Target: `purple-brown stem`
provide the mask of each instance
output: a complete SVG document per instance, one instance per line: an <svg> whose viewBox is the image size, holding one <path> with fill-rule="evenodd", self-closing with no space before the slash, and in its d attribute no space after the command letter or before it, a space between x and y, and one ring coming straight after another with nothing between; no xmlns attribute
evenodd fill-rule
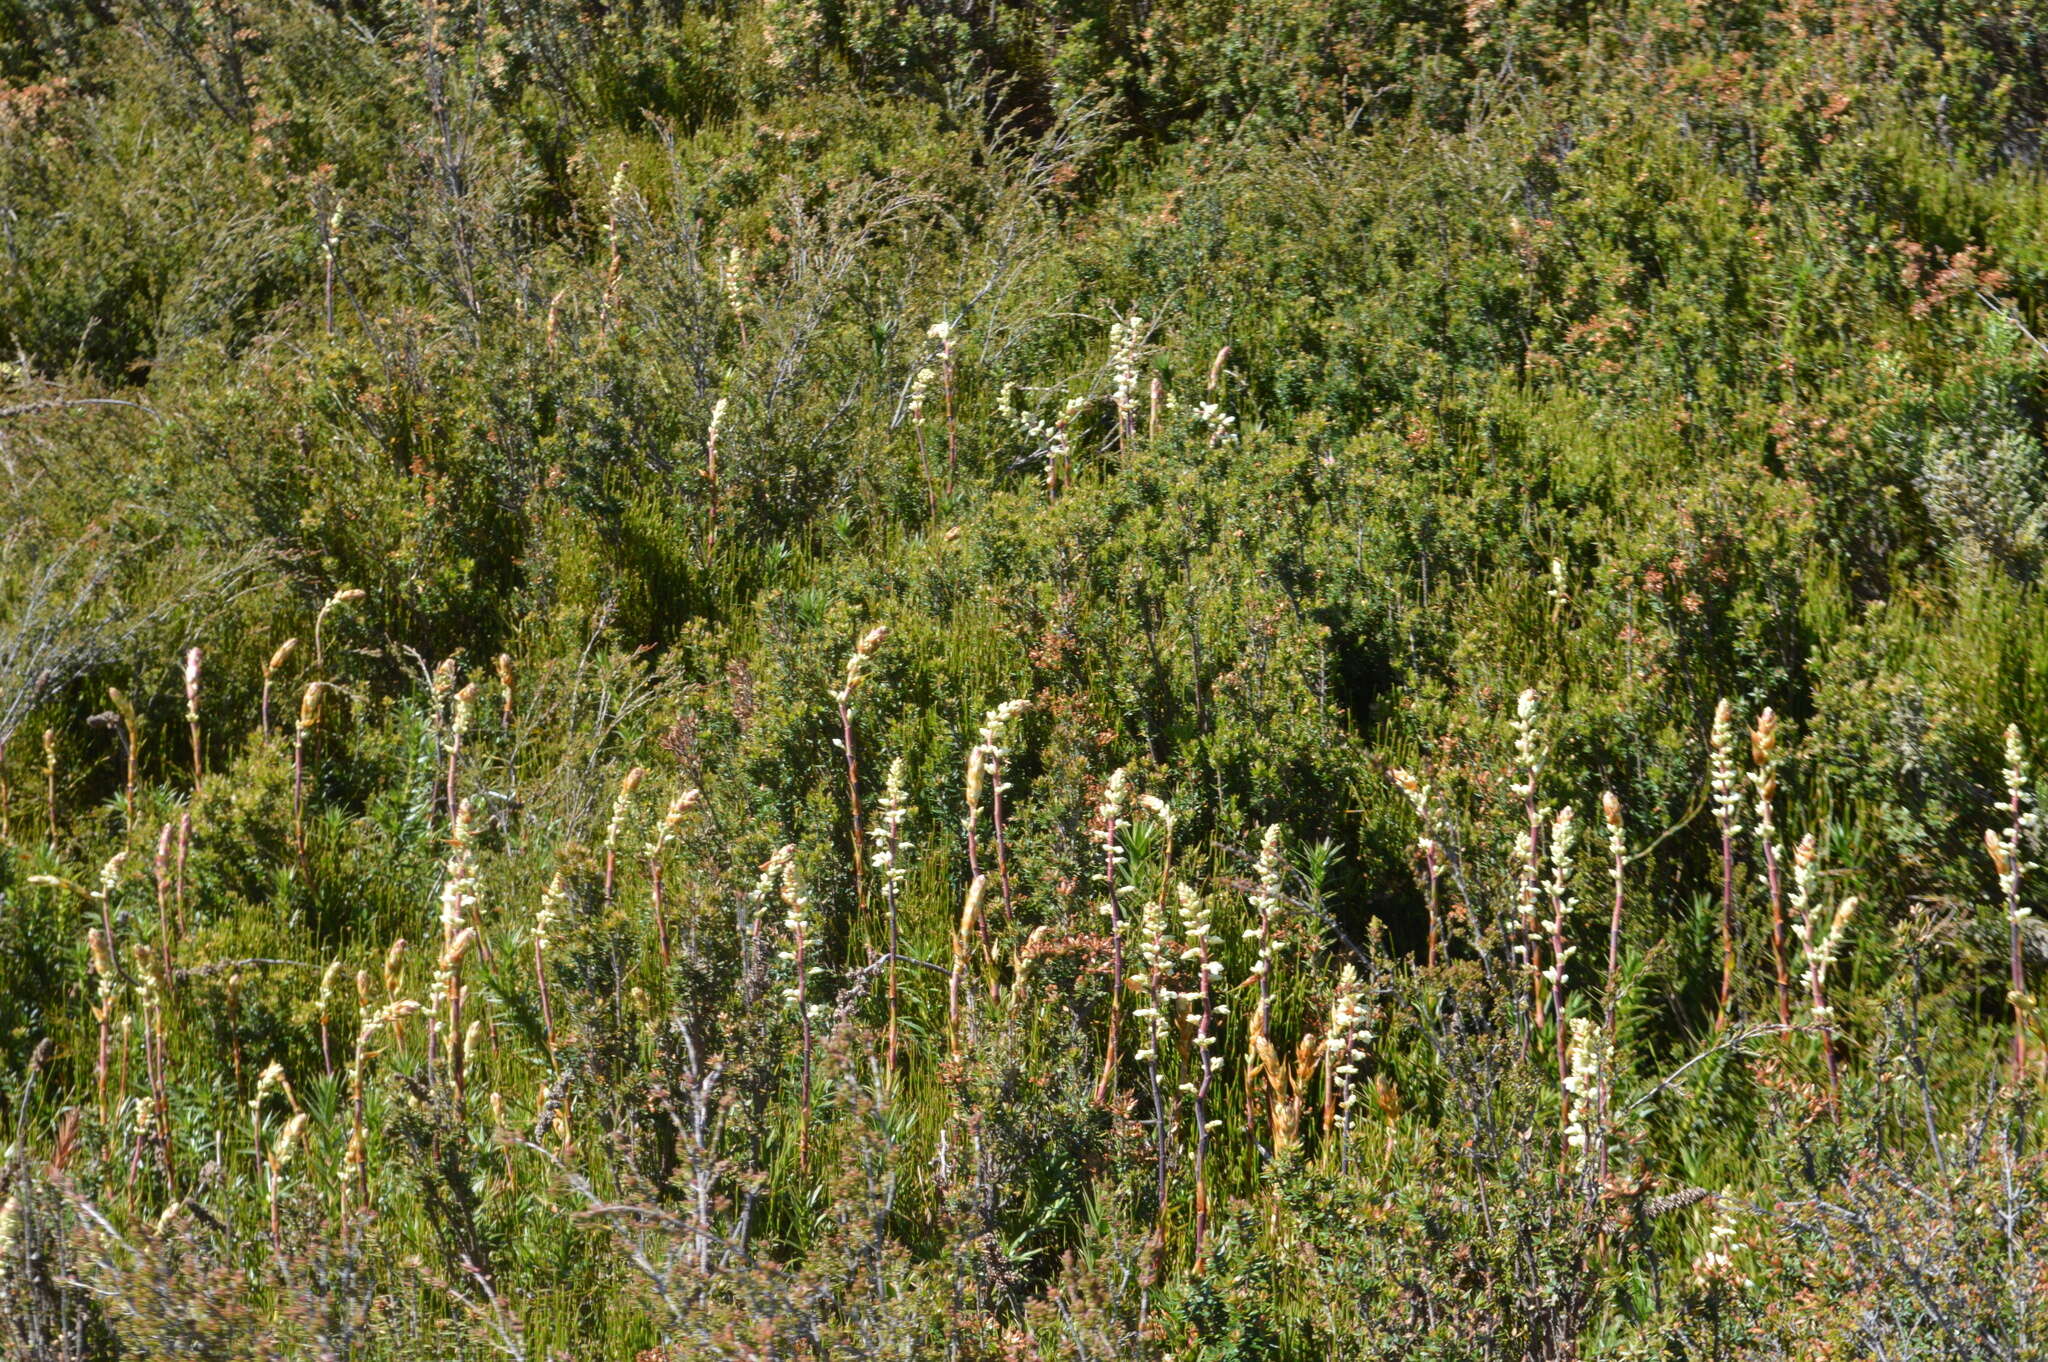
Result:
<svg viewBox="0 0 2048 1362"><path fill-rule="evenodd" d="M664 970L670 966L671 958L668 927L665 912L664 871L660 856L649 856L649 870L652 906L657 927L659 948Z"/></svg>
<svg viewBox="0 0 2048 1362"><path fill-rule="evenodd" d="M1767 835L1762 838L1767 882L1772 914L1772 941L1777 997L1781 1026L1790 1027L1790 979L1784 943L1785 923L1780 866L1772 839Z"/></svg>
<svg viewBox="0 0 2048 1362"><path fill-rule="evenodd" d="M950 497L956 479L957 461L957 430L955 412L954 364L949 355L941 364L941 374L945 406L948 458L946 488Z"/></svg>
<svg viewBox="0 0 2048 1362"><path fill-rule="evenodd" d="M1004 909L1006 930L1014 930L1011 883L1007 868L1006 843L1002 795L1003 787L1000 759L991 759L988 770L991 794L991 815L997 856L999 881Z"/></svg>
<svg viewBox="0 0 2048 1362"><path fill-rule="evenodd" d="M159 953L161 974L167 998L174 988L174 921L170 906L170 860L174 827L166 821L161 830L153 866L159 919Z"/></svg>
<svg viewBox="0 0 2048 1362"><path fill-rule="evenodd" d="M1715 1026L1716 1031L1724 1029L1727 1023L1736 967L1734 928L1734 841L1730 830L1724 822L1721 835L1723 886L1721 909L1722 973L1719 990Z"/></svg>
<svg viewBox="0 0 2048 1362"><path fill-rule="evenodd" d="M544 955L537 938L533 946L533 959L550 1068L554 1067L556 1046L554 1025Z"/></svg>

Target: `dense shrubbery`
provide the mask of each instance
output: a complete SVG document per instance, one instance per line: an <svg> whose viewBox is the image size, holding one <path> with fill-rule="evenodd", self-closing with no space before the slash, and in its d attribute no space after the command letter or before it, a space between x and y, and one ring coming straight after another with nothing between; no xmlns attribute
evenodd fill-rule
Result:
<svg viewBox="0 0 2048 1362"><path fill-rule="evenodd" d="M1152 5L434 3L0 0L0 849L0 1338L20 1357L1119 1357L2030 1356L2043 1329L2039 830L2033 818L2048 710L2041 127L2048 13L1909 4L1741 6L1164 0Z"/></svg>

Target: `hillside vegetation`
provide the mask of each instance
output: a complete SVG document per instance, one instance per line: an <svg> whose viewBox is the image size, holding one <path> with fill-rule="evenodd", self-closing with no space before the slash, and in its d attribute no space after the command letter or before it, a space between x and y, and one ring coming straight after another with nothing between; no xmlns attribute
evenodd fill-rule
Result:
<svg viewBox="0 0 2048 1362"><path fill-rule="evenodd" d="M0 0L0 1355L30 1359L1108 1359L2030 1358L2048 1346L2045 850L2036 812L2048 750L2048 179L2048 5L1900 1L1058 0Z"/></svg>

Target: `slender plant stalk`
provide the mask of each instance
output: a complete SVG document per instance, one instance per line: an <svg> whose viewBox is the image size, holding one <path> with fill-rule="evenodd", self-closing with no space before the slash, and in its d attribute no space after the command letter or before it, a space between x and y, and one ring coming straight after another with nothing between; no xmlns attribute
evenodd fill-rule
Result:
<svg viewBox="0 0 2048 1362"><path fill-rule="evenodd" d="M547 1056L551 1072L556 1066L556 1042L546 962L552 931L568 898L566 877L557 871L542 894L540 906L535 916L532 933L532 958L543 1022Z"/></svg>
<svg viewBox="0 0 2048 1362"><path fill-rule="evenodd" d="M616 854L620 838L630 817L635 796L647 773L643 767L634 766L624 776L615 799L604 841L603 901L608 909L613 900L616 869Z"/></svg>
<svg viewBox="0 0 2048 1362"><path fill-rule="evenodd" d="M2017 725L2007 725L2004 736L2006 798L2000 811L2006 821L2005 829L1986 829L1984 841L1997 873L2008 920L2009 958L2009 1002L2013 1012L2013 1083L2022 1083L2027 1071L2026 1020L2033 1003L2026 986L2023 928L2032 911L2021 902L2021 887L2025 869L2026 836L2036 825L2036 816L2030 808L2029 775L2023 740Z"/></svg>
<svg viewBox="0 0 2048 1362"><path fill-rule="evenodd" d="M987 885L986 875L975 874L964 899L962 912L952 942L952 959L948 985L948 1035L950 1059L957 1063L963 1057L964 979L975 933L982 928L983 906Z"/></svg>
<svg viewBox="0 0 2048 1362"><path fill-rule="evenodd" d="M306 854L306 841L304 817L305 803L305 751L307 743L316 733L321 715L324 696L331 687L325 682L315 681L308 684L302 695L298 722L293 735L293 837L295 854L303 865Z"/></svg>
<svg viewBox="0 0 2048 1362"><path fill-rule="evenodd" d="M1255 1069L1266 1077L1264 1086L1268 1100L1268 1123L1279 1146L1280 1106L1286 1101L1285 1074L1270 1039L1280 953L1285 943L1279 938L1279 911L1284 885L1283 827L1276 823L1264 829L1255 868L1255 887L1248 899L1258 923L1244 934L1258 942L1252 972L1257 984L1257 998L1246 1059L1246 1117L1249 1128L1257 1121L1261 1085L1255 1079Z"/></svg>
<svg viewBox="0 0 2048 1362"><path fill-rule="evenodd" d="M167 999L175 989L175 959L177 939L177 924L171 908L170 864L174 833L173 825L167 822L162 825L153 864L158 916L158 939L160 975Z"/></svg>
<svg viewBox="0 0 2048 1362"><path fill-rule="evenodd" d="M665 908L664 873L663 863L659 857L650 857L648 865L651 906L657 929L657 944L664 972L671 966L671 952Z"/></svg>
<svg viewBox="0 0 2048 1362"><path fill-rule="evenodd" d="M788 955L793 971L793 982L786 996L797 1014L801 1055L798 1144L800 1167L808 1167L813 1106L814 1036L809 997L810 952L812 945L809 918L810 903L797 876L793 854L780 859L780 896L785 909L785 927L790 942Z"/></svg>
<svg viewBox="0 0 2048 1362"><path fill-rule="evenodd" d="M1176 948L1169 936L1165 911L1159 900L1148 898L1140 914L1138 948L1141 965L1131 981L1143 1005L1133 1015L1145 1026L1145 1041L1134 1057L1145 1064L1152 1109L1155 1168L1156 1217L1162 1233L1168 1208L1170 1128L1173 1122L1161 1074L1160 1052L1167 1037L1166 1022L1172 1003Z"/></svg>
<svg viewBox="0 0 2048 1362"><path fill-rule="evenodd" d="M665 904L665 852L679 831L683 818L699 801L700 795L696 789L679 792L671 801L661 823L645 849L650 885L650 901L657 929L657 939L664 972L668 969L671 963L670 939Z"/></svg>
<svg viewBox="0 0 2048 1362"><path fill-rule="evenodd" d="M1609 872L1613 887L1605 982L1603 993L1603 1024L1611 1054L1617 1037L1620 964L1623 913L1625 901L1626 842L1622 806L1617 796L1611 790L1602 794L1603 815L1607 830L1610 865Z"/></svg>
<svg viewBox="0 0 2048 1362"><path fill-rule="evenodd" d="M1603 1003L1604 1058L1608 1061L1601 1070L1597 1100L1603 1138L1600 1153L1600 1177L1606 1178L1608 1150L1604 1133L1611 1128L1612 1069L1611 1058L1616 1053L1620 986L1620 957L1625 899L1626 837L1622 806L1612 790L1602 795L1603 816L1607 828L1611 878L1613 891Z"/></svg>
<svg viewBox="0 0 2048 1362"><path fill-rule="evenodd" d="M471 681L455 693L453 713L447 755L445 800L450 809L457 808L460 798L459 765L464 739L473 722L475 702L480 692L479 686Z"/></svg>
<svg viewBox="0 0 2048 1362"><path fill-rule="evenodd" d="M331 1078L334 1072L330 1035L330 1022L334 988L344 969L342 960L337 959L330 962L322 974L317 1000L319 1032L324 1075Z"/></svg>
<svg viewBox="0 0 2048 1362"><path fill-rule="evenodd" d="M201 649L195 646L187 650L184 665L184 684L186 700L186 710L190 739L193 782L195 791L203 775L203 769L200 709L203 657Z"/></svg>
<svg viewBox="0 0 2048 1362"><path fill-rule="evenodd" d="M907 873L902 862L909 845L901 834L909 813L903 760L899 756L891 761L885 780L881 806L881 819L872 834L875 845L872 864L880 877L886 912L887 949L886 982L887 1023L884 1071L884 1101L893 1091L899 1054L899 907L902 881Z"/></svg>
<svg viewBox="0 0 2048 1362"><path fill-rule="evenodd" d="M1791 1021L1791 987L1785 944L1785 915L1781 858L1784 850L1777 843L1775 819L1775 797L1778 785L1777 717L1771 708L1763 709L1751 734L1752 771L1748 777L1752 788L1757 838L1761 846L1771 911L1773 961L1780 1026L1790 1029Z"/></svg>
<svg viewBox="0 0 2048 1362"><path fill-rule="evenodd" d="M1219 1039L1214 1030L1218 1016L1228 1011L1214 1000L1214 982L1224 972L1221 963L1212 958L1212 948L1217 940L1209 906L1195 891L1182 883L1176 887L1186 948L1183 953L1197 971L1197 987L1181 997L1193 1005L1195 1028L1190 1044L1196 1072L1191 1097L1195 1125L1193 1250L1197 1266L1204 1264L1210 1205L1207 1178L1207 1160L1210 1134L1222 1122L1209 1120L1208 1106L1214 1075L1222 1060L1214 1051Z"/></svg>
<svg viewBox="0 0 2048 1362"><path fill-rule="evenodd" d="M45 728L42 737L42 744L45 757L45 783L48 844L55 847L59 838L57 810L58 805L57 788L58 769L56 736L53 729Z"/></svg>
<svg viewBox="0 0 2048 1362"><path fill-rule="evenodd" d="M275 675L296 649L298 642L297 637L287 638L268 659L264 670L259 709L260 730L263 737L268 738L271 732L271 703Z"/></svg>
<svg viewBox="0 0 2048 1362"><path fill-rule="evenodd" d="M1438 961L1441 933L1438 893L1441 864L1439 845L1432 835L1431 787L1406 770L1397 767L1389 774L1411 804L1420 826L1416 846L1422 857L1427 918L1426 965L1433 970Z"/></svg>
<svg viewBox="0 0 2048 1362"><path fill-rule="evenodd" d="M1735 729L1733 705L1725 697L1717 703L1710 736L1712 792L1721 845L1722 890L1720 909L1720 928L1722 948L1722 971L1717 1000L1715 1030L1725 1029L1729 1019L1737 963L1735 933L1735 840L1742 830L1739 821L1742 799L1733 750Z"/></svg>
<svg viewBox="0 0 2048 1362"><path fill-rule="evenodd" d="M124 837L132 831L135 814L135 798L138 781L139 748L141 740L139 714L123 690L109 686L107 693L119 716L122 727L124 756L123 821Z"/></svg>
<svg viewBox="0 0 2048 1362"><path fill-rule="evenodd" d="M519 805L518 755L520 735L516 723L517 675L513 658L509 654L499 653L495 660L495 667L501 690L500 721L506 737L504 749L505 783L510 805L516 809Z"/></svg>
<svg viewBox="0 0 2048 1362"><path fill-rule="evenodd" d="M977 749L981 774L986 778L991 801L991 820L995 843L999 883L1006 930L1015 930L1011 883L1008 867L1003 802L1003 795L1008 787L1004 778L1010 731L1017 718L1028 708L1028 701L1010 700L988 711L981 729ZM974 764L970 759L970 784L974 779ZM971 816L978 811L978 803L970 807Z"/></svg>
<svg viewBox="0 0 2048 1362"><path fill-rule="evenodd" d="M1149 1027L1146 1048L1137 1056L1146 1063L1154 1117L1158 1222L1162 1234L1167 1212L1169 1152L1176 1103L1167 1097L1161 1082L1161 1054L1174 993L1172 986L1178 951L1169 934L1166 900L1172 884L1175 819L1171 806L1163 799L1147 793L1139 797L1140 807L1159 823L1164 832L1158 895L1148 898L1141 922L1140 953L1145 966L1137 981L1144 992L1145 1009L1138 1015Z"/></svg>
<svg viewBox="0 0 2048 1362"><path fill-rule="evenodd" d="M1825 931L1821 929L1815 900L1819 875L1819 853L1815 837L1809 833L1801 841L1794 853L1791 904L1796 916L1791 929L1804 946L1810 1015L1819 1032L1828 1080L1831 1107L1839 1120L1840 1070L1834 1041L1833 1014L1826 998L1827 972L1838 955L1847 928L1859 901L1853 897L1844 900L1836 909Z"/></svg>
<svg viewBox="0 0 2048 1362"><path fill-rule="evenodd" d="M920 367L913 376L908 400L909 418L913 430L919 468L927 492L928 514L936 519L938 491L932 472L925 430L928 389L935 376L934 371L928 367ZM949 496L951 489L950 473L947 485Z"/></svg>
<svg viewBox="0 0 2048 1362"><path fill-rule="evenodd" d="M1354 965L1346 961L1340 972L1333 991L1324 1044L1324 1098L1323 1131L1326 1139L1335 1135L1340 1168L1348 1167L1348 1137L1352 1110L1358 1097L1357 1066L1366 1056L1365 1046L1371 1039L1364 1002L1365 988Z"/></svg>
<svg viewBox="0 0 2048 1362"><path fill-rule="evenodd" d="M1006 836L1003 803L1003 793L1006 787L1002 777L1000 757L991 761L991 823L995 842L1000 890L1006 929L1014 929L1014 921L1011 879L1007 862Z"/></svg>
<svg viewBox="0 0 2048 1362"><path fill-rule="evenodd" d="M146 946L138 942L133 950L140 984L138 1003L143 1016L146 1075L150 1091L151 1133L158 1152L167 1190L174 1199L179 1195L168 1093L169 1051L164 1015L163 978L157 972L157 964Z"/></svg>
<svg viewBox="0 0 2048 1362"><path fill-rule="evenodd" d="M1566 1008L1569 960L1575 951L1567 944L1565 933L1575 901L1570 891L1577 828L1573 808L1568 804L1559 810L1552 822L1549 839L1551 874L1545 886L1551 917L1543 924L1550 934L1551 962L1548 970L1561 1095L1566 1092L1570 1073Z"/></svg>
<svg viewBox="0 0 2048 1362"><path fill-rule="evenodd" d="M858 910L864 914L866 903L865 875L863 870L865 837L859 786L859 772L851 710L842 699L839 706L849 808L852 831L855 900Z"/></svg>
<svg viewBox="0 0 2048 1362"><path fill-rule="evenodd" d="M1521 692L1511 726L1515 734L1516 759L1523 775L1510 787L1524 802L1525 827L1517 836L1517 852L1521 867L1517 895L1520 966L1528 973L1529 991L1522 1041L1526 1055L1531 1028L1540 1027L1543 1018L1542 969L1537 903L1542 879L1542 849L1543 815L1536 796L1546 753L1538 720L1538 693L1532 688Z"/></svg>
<svg viewBox="0 0 2048 1362"><path fill-rule="evenodd" d="M451 1097L458 1116L463 1109L465 1092L467 1036L463 1026L464 989L461 975L465 957L481 936L476 918L477 882L471 847L472 809L466 800L457 805L450 838L451 848L445 873L440 906L443 946L437 965L431 1002L446 1015L446 1065Z"/></svg>
<svg viewBox="0 0 2048 1362"><path fill-rule="evenodd" d="M175 865L175 898L177 910L178 934L181 939L189 935L189 926L186 911L186 869L192 832L191 812L187 811L180 816L176 846Z"/></svg>
<svg viewBox="0 0 2048 1362"><path fill-rule="evenodd" d="M367 593L360 589L345 587L338 590L324 602L316 617L314 636L315 668L324 671L324 623L329 614L340 606L363 599Z"/></svg>
<svg viewBox="0 0 2048 1362"><path fill-rule="evenodd" d="M365 1002L365 1016L359 1027L355 1049L348 1075L351 1110L351 1133L344 1164L355 1186L359 1210L367 1213L372 1205L367 1149L365 1074L368 1061L376 1052L369 1048L380 1033L389 1029L396 1040L402 1019L422 1010L418 1001L393 999L374 1012L367 1011L368 982L366 974L358 974L358 994Z"/></svg>
<svg viewBox="0 0 2048 1362"><path fill-rule="evenodd" d="M717 525L720 507L720 487L718 453L720 432L728 406L728 398L720 397L714 403L708 424L705 444L706 524L704 543L705 560L708 564L717 535Z"/></svg>
<svg viewBox="0 0 2048 1362"><path fill-rule="evenodd" d="M841 726L840 746L843 754L851 825L856 906L864 915L867 903L864 868L867 841L863 823L858 760L853 721L853 702L864 680L873 655L888 633L887 626L877 625L867 631L857 643L847 662L843 687L832 692Z"/></svg>
<svg viewBox="0 0 2048 1362"><path fill-rule="evenodd" d="M1109 1012L1103 1065L1093 1098L1099 1104L1107 1100L1114 1087L1119 1063L1119 1034L1123 992L1127 986L1125 972L1124 931L1121 900L1124 890L1119 873L1123 858L1120 836L1125 826L1124 813L1127 805L1128 777L1126 769L1118 768L1110 777L1097 808L1093 834L1102 850L1104 899L1099 911L1108 919L1110 953Z"/></svg>
<svg viewBox="0 0 2048 1362"><path fill-rule="evenodd" d="M234 1089L237 1094L243 1092L243 1049L240 1022L240 996L242 984L242 976L238 970L230 973L224 989L230 1044Z"/></svg>
<svg viewBox="0 0 2048 1362"><path fill-rule="evenodd" d="M97 1045L95 1069L98 1115L103 1128L107 1123L109 1115L108 1094L108 1077L110 1050L110 1026L117 994L117 982L112 963L112 945L110 936L98 925L88 928L88 948L97 991L93 1012L97 1025Z"/></svg>
<svg viewBox="0 0 2048 1362"><path fill-rule="evenodd" d="M941 372L947 432L947 470L946 489L950 497L957 478L957 425L955 407L955 337L950 324L942 322L934 326L933 331L941 343Z"/></svg>
<svg viewBox="0 0 2048 1362"><path fill-rule="evenodd" d="M338 250L341 234L341 224L344 215L342 201L337 198L325 204L321 217L321 242L324 268L323 295L323 317L325 334L330 340L334 334L334 308Z"/></svg>

